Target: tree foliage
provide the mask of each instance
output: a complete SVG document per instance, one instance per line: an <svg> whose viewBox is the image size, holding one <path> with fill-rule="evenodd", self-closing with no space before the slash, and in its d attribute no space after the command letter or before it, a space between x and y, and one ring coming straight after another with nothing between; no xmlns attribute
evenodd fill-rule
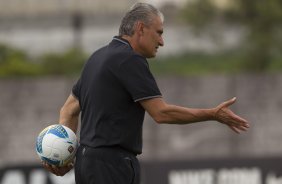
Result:
<svg viewBox="0 0 282 184"><path fill-rule="evenodd" d="M33 76L37 75L41 72L39 66L31 62L30 63L30 59L24 51L6 46L4 45L0 45L0 77L15 76L13 77L29 76Z"/></svg>
<svg viewBox="0 0 282 184"><path fill-rule="evenodd" d="M30 57L27 53L22 50L3 45L0 44L0 78L9 77L24 77L47 76L53 75L62 76L66 76L77 75L81 70L87 58L87 55L79 49L73 49L67 50L62 53L47 53L37 57Z"/></svg>
<svg viewBox="0 0 282 184"><path fill-rule="evenodd" d="M269 61L277 56L281 55L282 45L282 0L229 0L227 6L223 8L220 8L210 0L198 0L188 4L183 9L183 14L188 23L195 28L198 32L202 32L212 27L211 25L220 23L227 26L234 25L243 27L247 30L245 38L241 46L241 51L244 53L246 62L245 61L247 70L262 71L266 70L269 65Z"/></svg>
<svg viewBox="0 0 282 184"><path fill-rule="evenodd" d="M44 69L42 74L49 75L67 75L69 76L78 74L81 70L87 58L85 53L78 49L71 49L61 54L51 53L43 55L40 59L41 63L41 65Z"/></svg>

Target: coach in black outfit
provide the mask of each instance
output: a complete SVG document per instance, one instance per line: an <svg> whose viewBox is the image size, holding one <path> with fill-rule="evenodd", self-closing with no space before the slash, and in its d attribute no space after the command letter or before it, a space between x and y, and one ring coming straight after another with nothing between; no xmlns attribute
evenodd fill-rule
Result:
<svg viewBox="0 0 282 184"><path fill-rule="evenodd" d="M163 46L164 42L162 37L163 29L163 16L161 12L151 5L143 3L137 3L128 11L122 21L119 31L119 36L114 37L112 41L107 45L98 50L93 54L85 65L80 78L74 86L71 93L60 112L60 123L69 127L76 132L77 131L79 114L81 114L80 146L77 153L75 164L75 176L77 184L140 184L140 170L138 161L136 156L142 152L142 128L145 112L146 110L156 122L162 124L186 124L203 121L211 120L215 120L228 126L237 133L247 130L249 126L247 121L236 115L228 107L235 102L235 98L222 103L215 108L207 109L196 109L188 108L167 104L164 100L153 76L150 71L146 58L151 58L155 56L159 46ZM56 175L63 175L71 169L72 165L59 168L43 163L44 167Z"/></svg>

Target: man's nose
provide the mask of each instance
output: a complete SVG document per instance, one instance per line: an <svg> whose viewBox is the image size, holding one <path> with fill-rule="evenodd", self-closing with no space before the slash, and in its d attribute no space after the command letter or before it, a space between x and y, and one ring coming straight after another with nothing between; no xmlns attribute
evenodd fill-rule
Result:
<svg viewBox="0 0 282 184"><path fill-rule="evenodd" d="M164 46L164 41L162 37L160 37L159 44L159 46Z"/></svg>

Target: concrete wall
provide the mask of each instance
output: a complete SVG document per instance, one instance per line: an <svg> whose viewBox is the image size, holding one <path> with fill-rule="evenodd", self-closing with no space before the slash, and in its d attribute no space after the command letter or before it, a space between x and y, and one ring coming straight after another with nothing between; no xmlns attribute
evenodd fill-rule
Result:
<svg viewBox="0 0 282 184"><path fill-rule="evenodd" d="M259 157L280 156L282 152L281 140L282 138L282 124L281 120L282 104L282 75L242 75L238 76L216 76L194 77L157 77L158 84L167 102L190 107L201 108L212 107L223 101L237 95L238 101L231 107L234 111L250 121L252 126L248 132L238 135L234 133L225 126L216 122L203 122L184 126L172 125L156 125L148 115L144 123L144 146L143 153L140 157L141 160L171 160L203 158L208 158ZM53 78L44 78L40 79L0 79L0 166L23 163L35 162L39 161L35 152L34 146L36 137L41 130L50 124L57 122L60 108L69 94L73 83L77 79Z"/></svg>

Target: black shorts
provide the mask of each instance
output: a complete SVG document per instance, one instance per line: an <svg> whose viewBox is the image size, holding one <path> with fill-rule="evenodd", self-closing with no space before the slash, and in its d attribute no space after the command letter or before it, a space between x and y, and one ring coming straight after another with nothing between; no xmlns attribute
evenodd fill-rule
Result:
<svg viewBox="0 0 282 184"><path fill-rule="evenodd" d="M75 166L75 176L76 184L140 184L140 166L138 161L135 155L122 149L118 147L113 147L93 148L80 145L77 151Z"/></svg>

